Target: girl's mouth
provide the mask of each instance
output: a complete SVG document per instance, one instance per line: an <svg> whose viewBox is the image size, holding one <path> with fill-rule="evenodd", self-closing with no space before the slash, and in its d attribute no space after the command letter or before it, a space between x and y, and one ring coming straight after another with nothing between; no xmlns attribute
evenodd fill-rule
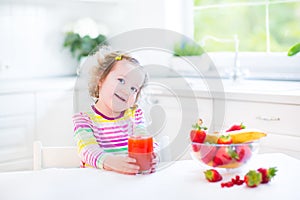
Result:
<svg viewBox="0 0 300 200"><path fill-rule="evenodd" d="M126 101L126 100L117 94L115 93L114 95L119 99L124 102Z"/></svg>

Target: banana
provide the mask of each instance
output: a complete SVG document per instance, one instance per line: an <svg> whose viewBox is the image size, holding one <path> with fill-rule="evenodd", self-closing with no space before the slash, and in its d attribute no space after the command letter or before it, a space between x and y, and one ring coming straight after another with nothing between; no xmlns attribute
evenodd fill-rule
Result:
<svg viewBox="0 0 300 200"><path fill-rule="evenodd" d="M205 143L216 144L219 137L219 134L218 133L214 133L212 134L206 134L206 136L204 142Z"/></svg>
<svg viewBox="0 0 300 200"><path fill-rule="evenodd" d="M241 130L240 130L228 132L225 134L230 134L232 139L233 144L245 143L254 141L266 136L267 134L259 130L253 129L243 129ZM218 133L207 134L204 142L210 143L212 144L216 144L219 137L219 136L223 134L221 133L216 132Z"/></svg>
<svg viewBox="0 0 300 200"><path fill-rule="evenodd" d="M258 130L244 129L243 130L235 131L230 132L229 134L231 135L232 141L234 144L250 142L254 141L266 136L267 134L263 132Z"/></svg>

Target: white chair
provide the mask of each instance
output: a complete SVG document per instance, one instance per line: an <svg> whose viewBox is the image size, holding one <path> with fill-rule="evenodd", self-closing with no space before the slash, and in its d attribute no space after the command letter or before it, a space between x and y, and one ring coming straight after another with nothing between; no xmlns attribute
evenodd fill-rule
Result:
<svg viewBox="0 0 300 200"><path fill-rule="evenodd" d="M167 162L172 160L172 158L171 151L169 146L170 142L170 140L169 136L164 136L159 140L158 144L159 144L160 151L159 155L160 157L160 161L163 162Z"/></svg>
<svg viewBox="0 0 300 200"><path fill-rule="evenodd" d="M80 159L77 152L77 148L75 146L53 147L49 147L43 146L41 142L40 141L36 141L34 142L33 151L33 168L34 170L38 170L46 168L73 168L80 167Z"/></svg>

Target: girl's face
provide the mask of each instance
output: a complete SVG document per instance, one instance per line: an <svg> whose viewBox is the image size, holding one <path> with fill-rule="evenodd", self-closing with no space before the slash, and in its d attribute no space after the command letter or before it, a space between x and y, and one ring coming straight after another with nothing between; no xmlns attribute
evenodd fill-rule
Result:
<svg viewBox="0 0 300 200"><path fill-rule="evenodd" d="M117 61L111 71L103 81L99 83L99 100L96 104L96 106L101 112L107 116L112 117L119 116L121 112L129 108L134 105L135 101L136 101L137 95L144 82L145 74L140 68L126 60L120 60L122 61Z"/></svg>

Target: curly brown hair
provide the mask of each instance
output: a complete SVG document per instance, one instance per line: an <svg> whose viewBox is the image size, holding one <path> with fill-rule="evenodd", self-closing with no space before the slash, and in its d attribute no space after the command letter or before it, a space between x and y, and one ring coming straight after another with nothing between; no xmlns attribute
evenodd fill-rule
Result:
<svg viewBox="0 0 300 200"><path fill-rule="evenodd" d="M89 83L89 92L90 96L91 96L98 99L99 97L99 82L103 81L114 67L115 63L121 60L126 60L131 63L137 66L138 67L142 67L138 61L130 55L126 53L119 51L113 51L101 57L100 53L98 52L95 53L98 65L94 66L91 71L91 77ZM138 98L141 90L147 81L147 75L145 72L145 77L144 82L137 95L137 100Z"/></svg>

